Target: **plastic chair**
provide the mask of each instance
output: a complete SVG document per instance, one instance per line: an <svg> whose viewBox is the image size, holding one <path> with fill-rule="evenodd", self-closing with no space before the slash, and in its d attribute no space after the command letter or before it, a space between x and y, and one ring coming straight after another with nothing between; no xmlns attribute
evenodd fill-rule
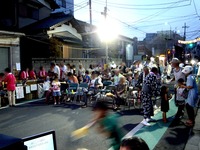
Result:
<svg viewBox="0 0 200 150"><path fill-rule="evenodd" d="M70 83L68 89L68 93L67 94L71 101L72 96L73 97L74 97L77 91L79 84L77 83Z"/></svg>
<svg viewBox="0 0 200 150"><path fill-rule="evenodd" d="M76 100L78 96L84 96L85 95L86 96L87 91L88 93L88 84L86 83L80 83L77 90L75 94L75 100Z"/></svg>
<svg viewBox="0 0 200 150"><path fill-rule="evenodd" d="M129 87L128 91L127 100L128 107L130 110L131 104L132 104L135 109L138 108L138 109L141 108L140 92L139 89L133 87Z"/></svg>
<svg viewBox="0 0 200 150"><path fill-rule="evenodd" d="M105 94L109 92L111 92L112 89L111 86L113 83L112 81L104 81L103 83L103 87L105 87L101 90L100 91L101 94Z"/></svg>

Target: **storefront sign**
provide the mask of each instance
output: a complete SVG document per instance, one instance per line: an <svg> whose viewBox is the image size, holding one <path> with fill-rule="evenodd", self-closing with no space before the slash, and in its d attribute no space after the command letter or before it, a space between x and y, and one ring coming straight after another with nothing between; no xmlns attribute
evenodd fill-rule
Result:
<svg viewBox="0 0 200 150"><path fill-rule="evenodd" d="M27 94L31 93L30 86L26 86L25 88L26 94Z"/></svg>
<svg viewBox="0 0 200 150"><path fill-rule="evenodd" d="M31 84L31 91L36 91L37 89L37 84Z"/></svg>
<svg viewBox="0 0 200 150"><path fill-rule="evenodd" d="M17 71L21 70L21 64L20 63L16 63L16 69Z"/></svg>
<svg viewBox="0 0 200 150"><path fill-rule="evenodd" d="M16 98L19 99L24 98L24 90L23 86L18 86L20 87L16 87Z"/></svg>

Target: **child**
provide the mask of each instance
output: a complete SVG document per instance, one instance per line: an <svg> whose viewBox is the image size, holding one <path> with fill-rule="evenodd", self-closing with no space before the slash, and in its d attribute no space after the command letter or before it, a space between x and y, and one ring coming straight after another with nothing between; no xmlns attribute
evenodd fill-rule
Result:
<svg viewBox="0 0 200 150"><path fill-rule="evenodd" d="M43 88L45 97L45 101L48 105L50 99L50 95L52 91L51 88L51 84L49 76L46 76L46 79L43 84Z"/></svg>
<svg viewBox="0 0 200 150"><path fill-rule="evenodd" d="M166 123L167 122L167 118L166 113L168 112L169 108L169 103L168 88L166 86L162 86L161 89L161 110L163 113L163 122Z"/></svg>
<svg viewBox="0 0 200 150"><path fill-rule="evenodd" d="M55 106L57 104L56 99L57 97L58 99L58 104L60 104L60 95L61 97L60 87L61 85L58 79L58 75L57 77L56 75L52 83L53 89L54 104Z"/></svg>
<svg viewBox="0 0 200 150"><path fill-rule="evenodd" d="M176 98L176 105L178 108L177 112L175 116L175 119L180 119L184 114L185 99L182 95L185 88L182 88L182 87L184 84L184 79L180 78L179 80L178 78L177 85L178 83Z"/></svg>
<svg viewBox="0 0 200 150"><path fill-rule="evenodd" d="M98 125L98 129L99 133L104 134L108 140L109 138L110 140L110 146L111 146L113 150L119 150L120 146L120 143L122 138L122 134L120 128L118 126L118 122L117 115L112 113L109 113L109 109L107 103L104 101L99 100L94 107L94 118L92 122L94 121Z"/></svg>

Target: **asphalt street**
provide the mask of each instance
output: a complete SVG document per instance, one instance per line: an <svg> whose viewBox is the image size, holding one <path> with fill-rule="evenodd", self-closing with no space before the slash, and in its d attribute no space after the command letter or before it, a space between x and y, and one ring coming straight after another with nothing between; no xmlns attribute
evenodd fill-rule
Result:
<svg viewBox="0 0 200 150"><path fill-rule="evenodd" d="M47 105L42 101L37 101L39 102L34 102L26 104L20 105L16 107L1 109L0 112L0 133L16 137L22 138L43 132L50 130L56 130L56 139L58 150L75 150L79 149L100 150L105 150L109 148L109 141L102 135L97 132L95 127L90 129L88 135L81 139L73 142L71 138L70 139L71 132L86 125L93 115L93 112L90 107L82 109L76 105ZM135 110L125 110L119 112L119 125L123 131L124 135L140 123L142 119L141 110L137 109ZM112 109L110 113L113 113Z"/></svg>

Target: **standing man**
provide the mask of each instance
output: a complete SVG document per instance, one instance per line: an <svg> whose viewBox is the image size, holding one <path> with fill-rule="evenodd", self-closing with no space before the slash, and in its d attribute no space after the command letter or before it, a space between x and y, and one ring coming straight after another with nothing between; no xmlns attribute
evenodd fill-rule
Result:
<svg viewBox="0 0 200 150"><path fill-rule="evenodd" d="M16 82L16 78L15 77L11 72L10 68L6 68L5 71L5 79L3 81L7 83L7 87L8 95L9 105L10 107L15 106L15 93L16 85L15 87Z"/></svg>
<svg viewBox="0 0 200 150"><path fill-rule="evenodd" d="M195 116L194 109L196 105L198 98L198 89L195 77L192 75L193 69L193 67L188 65L187 66L186 65L182 71L185 75L186 75L187 79L186 85L182 85L182 88L184 88L188 90L189 92L188 91L188 96L186 100L186 108L188 116L188 119L185 124L186 126L190 127L194 126L195 122Z"/></svg>
<svg viewBox="0 0 200 150"><path fill-rule="evenodd" d="M176 104L177 94L176 94L177 92L177 82L179 79L183 79L185 82L185 75L182 71L183 69L179 66L180 62L178 58L173 58L171 62L173 70L174 78L173 77L172 81L175 81L174 94L174 99ZM184 105L178 105L178 110L175 116L175 119L180 119L180 117L184 115ZM180 113L181 112L183 113Z"/></svg>
<svg viewBox="0 0 200 150"><path fill-rule="evenodd" d="M158 85L157 87L157 78L156 74L158 73L158 69L155 67L152 68L150 73L147 67L144 67L143 72L144 70L143 77L142 90L141 97L143 108L144 114L144 118L142 122L141 123L146 126L150 126L150 124L148 122L152 121L151 116L155 115L154 114L153 109L152 98L152 96L155 96Z"/></svg>
<svg viewBox="0 0 200 150"><path fill-rule="evenodd" d="M174 81L174 79L177 84L177 81L181 78L185 80L185 76L183 72L182 73L182 68L179 66L180 62L178 58L173 58L171 62L173 70L174 78L171 80Z"/></svg>
<svg viewBox="0 0 200 150"><path fill-rule="evenodd" d="M52 63L50 64L53 70L54 74L57 74L59 81L60 79L60 69L58 65L57 66L54 62L50 62Z"/></svg>
<svg viewBox="0 0 200 150"><path fill-rule="evenodd" d="M60 74L61 77L59 77L63 80L67 79L66 78L66 73L68 68L67 67L64 63L65 62L61 62L60 65L60 72L61 76Z"/></svg>

